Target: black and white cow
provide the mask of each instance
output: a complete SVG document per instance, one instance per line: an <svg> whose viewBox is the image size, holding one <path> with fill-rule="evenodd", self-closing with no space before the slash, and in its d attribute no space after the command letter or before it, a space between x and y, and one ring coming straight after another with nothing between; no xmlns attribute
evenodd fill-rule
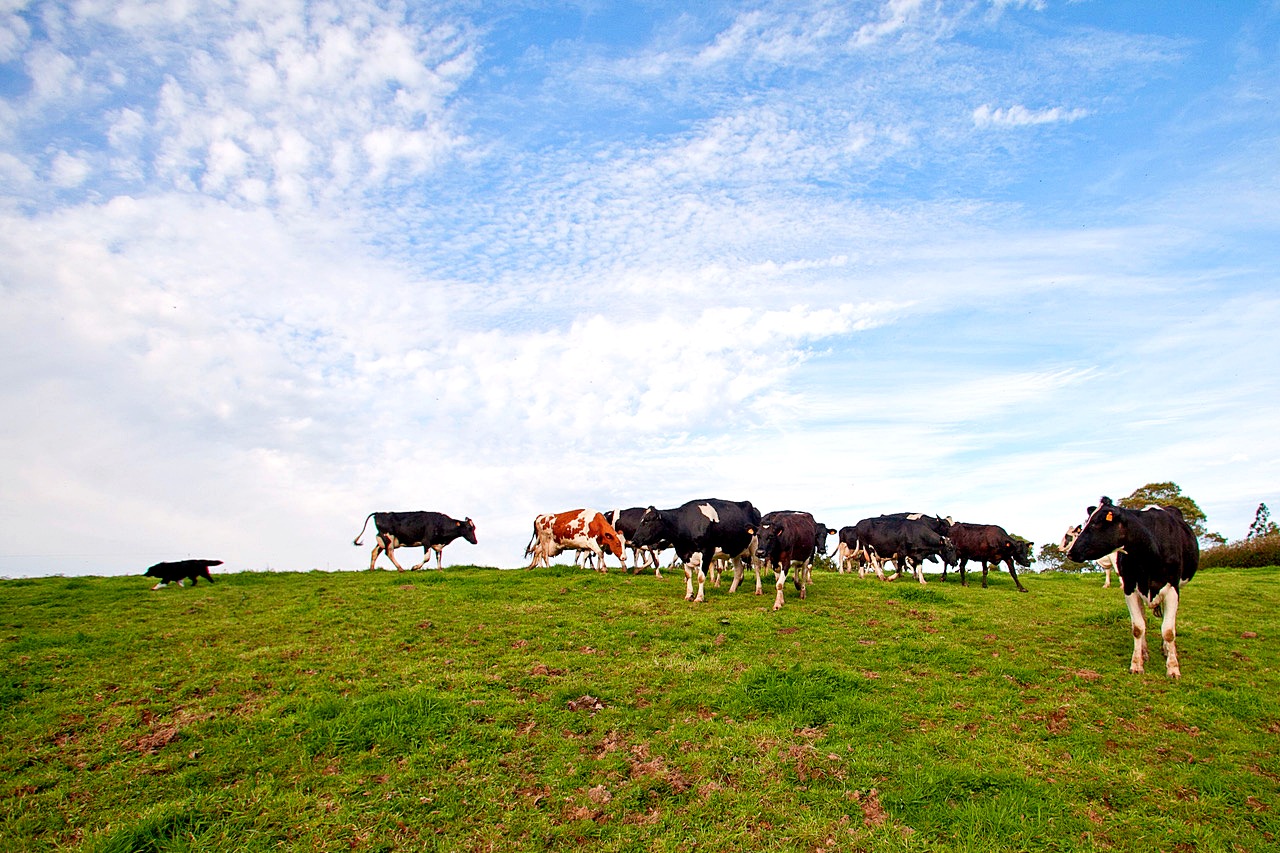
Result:
<svg viewBox="0 0 1280 853"><path fill-rule="evenodd" d="M639 546L634 543L634 537L646 508L642 507L635 507L627 509L613 510L603 514L624 542L624 546L631 551L634 567L634 573L639 573L642 568L652 567L657 578L661 579L659 555L670 544L661 542L654 546Z"/></svg>
<svg viewBox="0 0 1280 853"><path fill-rule="evenodd" d="M1015 564L1028 568L1031 564L1031 542L1010 536L1001 526L958 522L949 526L949 536L955 548L962 586L967 586L966 567L969 560L978 560L982 567L982 587L987 589L989 564L1005 563L1018 591L1027 592L1017 576Z"/></svg>
<svg viewBox="0 0 1280 853"><path fill-rule="evenodd" d="M1117 506L1104 496L1097 507L1089 507L1087 520L1068 551L1068 558L1076 562L1095 560L1112 553L1117 554L1117 569L1131 618L1134 645L1130 669L1134 673L1142 673L1148 656L1144 603L1162 612L1161 636L1167 675L1172 678L1180 678L1180 666L1176 649L1176 620L1180 597L1180 586L1194 576L1199 560L1199 546L1194 533L1177 507L1151 507L1138 511Z"/></svg>
<svg viewBox="0 0 1280 853"><path fill-rule="evenodd" d="M375 547L372 552L369 570L373 571L378 555L385 552L398 571L405 571L394 557L394 549L398 547L424 547L424 560L411 568L418 570L427 563L431 551L435 552L438 570L441 566L443 547L460 537L475 545L477 541L474 522L469 518L459 521L439 512L429 511L408 511L404 512L375 512L366 517L365 521L353 544L359 547L370 517L374 520L377 533Z"/></svg>
<svg viewBox="0 0 1280 853"><path fill-rule="evenodd" d="M860 520L853 528L852 552L864 554L880 579L886 580L879 561L892 561L896 572L887 580L894 580L900 575L904 566L912 571L919 582L925 584L921 564L927 559L937 558L947 562L955 562L955 550L950 539L935 532L924 520L905 517L882 516Z"/></svg>
<svg viewBox="0 0 1280 853"><path fill-rule="evenodd" d="M783 607L785 582L793 562L801 564L794 574L794 584L802 599L807 598L807 586L810 580L811 566L816 544L815 531L817 524L810 513L789 511L770 513L763 518L757 532L757 556L767 565L773 567L776 577L776 595L773 610Z"/></svg>
<svg viewBox="0 0 1280 853"><path fill-rule="evenodd" d="M729 591L735 592L744 575L746 567L752 563L750 556L753 540L760 523L760 512L748 501L737 502L718 499L692 500L677 508L661 510L651 506L646 509L632 541L639 547L656 547L662 543L669 543L683 563L686 582L686 600L701 602L705 600L705 580L717 548L736 558L734 578ZM696 573L699 587L695 596L692 579ZM758 567L756 571L757 595L761 590Z"/></svg>
<svg viewBox="0 0 1280 853"><path fill-rule="evenodd" d="M156 590L172 582L176 581L179 587L183 587L182 578L190 579L192 587L198 585L198 578L202 577L213 584L213 579L208 571L211 566L223 565L221 560L189 559L186 560L156 563L147 569L143 576L157 578L158 582L150 589Z"/></svg>
<svg viewBox="0 0 1280 853"><path fill-rule="evenodd" d="M1098 567L1103 569L1105 573L1103 588L1110 588L1112 572L1116 570L1118 578L1117 552L1113 552L1093 561ZM1059 545L1061 553L1066 554L1083 529L1081 525L1073 525L1065 532Z"/></svg>

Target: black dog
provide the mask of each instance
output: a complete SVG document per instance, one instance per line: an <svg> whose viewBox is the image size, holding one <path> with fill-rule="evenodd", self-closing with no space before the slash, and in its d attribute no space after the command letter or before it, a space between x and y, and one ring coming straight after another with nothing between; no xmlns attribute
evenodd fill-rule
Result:
<svg viewBox="0 0 1280 853"><path fill-rule="evenodd" d="M143 576L159 578L158 583L151 588L155 590L173 581L177 581L179 587L183 586L182 579L187 578L191 580L192 586L197 585L199 577L204 577L212 584L213 580L209 573L209 567L223 564L221 560L209 560L190 559L179 561L158 563L148 568Z"/></svg>

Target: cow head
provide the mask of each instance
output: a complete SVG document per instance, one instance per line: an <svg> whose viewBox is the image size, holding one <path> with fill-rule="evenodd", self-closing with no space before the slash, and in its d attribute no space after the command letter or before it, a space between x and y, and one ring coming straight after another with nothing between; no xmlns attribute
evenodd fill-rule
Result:
<svg viewBox="0 0 1280 853"><path fill-rule="evenodd" d="M464 539L472 544L478 544L476 535L474 522L468 517L463 521L457 522L460 534Z"/></svg>
<svg viewBox="0 0 1280 853"><path fill-rule="evenodd" d="M1067 557L1074 562L1084 562L1100 558L1116 550L1124 545L1127 532L1125 510L1114 505L1109 497L1102 497L1099 507L1088 507L1089 515L1079 534L1068 549Z"/></svg>
<svg viewBox="0 0 1280 853"><path fill-rule="evenodd" d="M1067 529L1059 543L1059 549L1064 553L1069 550L1082 531L1082 525L1073 525Z"/></svg>
<svg viewBox="0 0 1280 853"><path fill-rule="evenodd" d="M780 525L774 522L769 522L760 525L755 531L756 543L757 547L756 552L760 559L769 559L773 553L777 544Z"/></svg>
<svg viewBox="0 0 1280 853"><path fill-rule="evenodd" d="M1012 557L1017 564L1026 567L1030 567L1031 563L1031 552L1033 543L1019 538L1012 538Z"/></svg>
<svg viewBox="0 0 1280 853"><path fill-rule="evenodd" d="M666 541L671 541L673 537L670 527L670 522L663 511L658 510L652 506L648 506L645 511L639 523L631 544L641 547L652 547Z"/></svg>
<svg viewBox="0 0 1280 853"><path fill-rule="evenodd" d="M958 564L958 553L952 540L947 537L941 537L941 541L938 550L938 554L947 566Z"/></svg>

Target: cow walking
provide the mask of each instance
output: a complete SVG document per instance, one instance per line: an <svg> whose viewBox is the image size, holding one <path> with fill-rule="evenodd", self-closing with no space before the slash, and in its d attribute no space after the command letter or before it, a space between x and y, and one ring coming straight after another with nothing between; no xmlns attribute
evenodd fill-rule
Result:
<svg viewBox="0 0 1280 853"><path fill-rule="evenodd" d="M590 509L576 509L567 512L541 514L535 518L532 536L525 553L533 558L527 568L550 565L550 559L567 550L585 551L596 558L597 571L604 573L608 571L603 558L606 551L618 558L625 573L626 566L622 542L614 528L600 512Z"/></svg>
<svg viewBox="0 0 1280 853"><path fill-rule="evenodd" d="M686 582L686 600L701 602L705 600L705 581L717 548L735 558L734 577L729 592L736 592L748 564L754 568L756 577L756 595L761 593L760 571L750 556L761 515L749 501L736 502L718 499L702 499L688 502L674 509L660 510L651 506L646 509L633 540L637 546L653 547L661 543L669 543L683 563ZM698 580L696 596L693 584L695 573Z"/></svg>
<svg viewBox="0 0 1280 853"><path fill-rule="evenodd" d="M374 570L378 556L384 552L400 572L405 571L393 555L396 547L424 547L423 561L410 568L417 571L426 564L433 550L436 556L437 570L441 570L442 550L446 545L460 537L473 544L477 543L475 524L469 517L461 521L452 518L442 513L431 511L409 511L405 512L374 512L367 516L353 544L359 547L370 517L374 520L376 529L375 546L371 555L369 570Z"/></svg>
<svg viewBox="0 0 1280 853"><path fill-rule="evenodd" d="M776 595L773 610L780 610L784 604L784 592L787 575L793 563L800 563L793 576L793 582L802 599L807 598L807 586L811 579L811 567L816 548L816 523L810 512L788 512L771 513L762 520L757 535L757 556L768 566L772 566L776 576ZM826 530L824 525L822 535L825 540Z"/></svg>
<svg viewBox="0 0 1280 853"><path fill-rule="evenodd" d="M604 514L623 542L624 547L630 549L634 565L634 573L639 573L642 568L652 567L656 578L662 579L659 557L660 552L669 545L661 542L654 546L638 546L633 540L645 511L645 507L634 507L629 509L613 510Z"/></svg>
<svg viewBox="0 0 1280 853"><path fill-rule="evenodd" d="M907 517L882 516L860 520L853 528L845 549L852 554L863 553L879 578L885 580L879 561L893 561L896 572L887 580L895 580L905 568L911 570L920 584L925 585L921 563L928 559L939 558L946 562L955 561L955 550L950 539L937 533L924 520ZM842 530L841 541L846 541Z"/></svg>
<svg viewBox="0 0 1280 853"><path fill-rule="evenodd" d="M1142 673L1148 656L1144 605L1150 605L1158 613L1162 612L1161 636L1167 676L1180 679L1180 667L1176 647L1176 619L1179 605L1181 584L1191 580L1198 566L1199 546L1194 533L1177 507L1152 507L1139 511L1116 506L1109 497L1102 497L1099 506L1088 508L1088 518L1068 552L1069 559L1078 562L1098 559L1113 552L1117 558L1117 569L1131 619L1134 642L1130 672Z"/></svg>
<svg viewBox="0 0 1280 853"><path fill-rule="evenodd" d="M213 566L222 565L222 560L188 559L186 560L156 563L147 569L143 576L157 578L158 582L150 589L154 591L172 582L176 582L179 587L183 587L182 579L189 579L193 587L198 584L198 580L201 576L213 584L213 580L208 569Z"/></svg>
<svg viewBox="0 0 1280 853"><path fill-rule="evenodd" d="M1005 563L1018 591L1027 592L1017 576L1015 564L1028 568L1031 564L1031 542L1010 536L1001 526L993 525L973 524L960 522L950 525L949 536L955 548L962 586L967 586L966 567L969 560L978 560L982 566L982 587L986 589L989 564Z"/></svg>

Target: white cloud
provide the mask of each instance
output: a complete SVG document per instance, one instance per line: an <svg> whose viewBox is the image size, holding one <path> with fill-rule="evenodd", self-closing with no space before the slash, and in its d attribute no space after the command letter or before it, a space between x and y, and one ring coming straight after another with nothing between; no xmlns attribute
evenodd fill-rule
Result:
<svg viewBox="0 0 1280 853"><path fill-rule="evenodd" d="M1021 105L1014 105L1007 108L994 108L988 104L984 104L974 109L972 116L974 124L979 127L1017 127L1044 124L1074 122L1089 116L1089 111L1082 108L1068 109L1061 107L1055 107L1036 110L1031 110Z"/></svg>

